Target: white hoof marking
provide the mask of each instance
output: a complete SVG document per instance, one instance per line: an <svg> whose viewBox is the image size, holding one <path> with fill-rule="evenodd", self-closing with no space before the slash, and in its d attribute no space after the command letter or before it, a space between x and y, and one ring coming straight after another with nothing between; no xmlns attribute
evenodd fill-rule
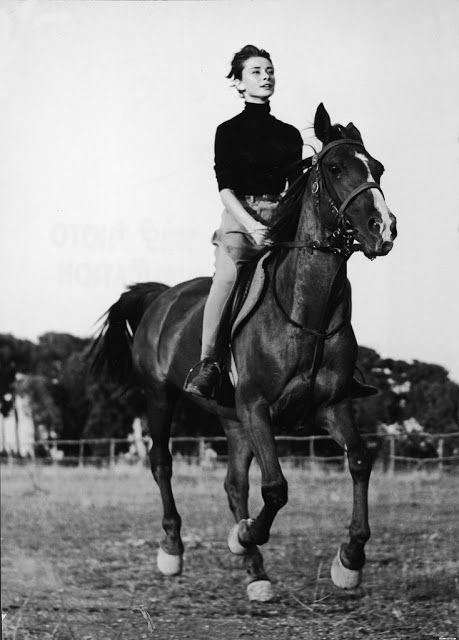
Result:
<svg viewBox="0 0 459 640"><path fill-rule="evenodd" d="M159 547L157 557L157 566L159 570L163 575L168 576L172 576L181 574L183 565L182 555L173 555L169 554Z"/></svg>
<svg viewBox="0 0 459 640"><path fill-rule="evenodd" d="M249 600L251 601L270 602L274 597L274 593L271 582L268 580L257 580L250 583L247 587L247 592Z"/></svg>
<svg viewBox="0 0 459 640"><path fill-rule="evenodd" d="M360 584L362 577L362 570L352 570L345 567L342 563L340 557L340 548L332 563L331 570L331 577L334 584L338 587L344 589L351 589L355 588Z"/></svg>
<svg viewBox="0 0 459 640"><path fill-rule="evenodd" d="M236 555L245 555L247 552L247 548L241 545L239 541L238 533L239 529L239 524L235 524L231 529L228 535L227 542L229 548L232 553Z"/></svg>

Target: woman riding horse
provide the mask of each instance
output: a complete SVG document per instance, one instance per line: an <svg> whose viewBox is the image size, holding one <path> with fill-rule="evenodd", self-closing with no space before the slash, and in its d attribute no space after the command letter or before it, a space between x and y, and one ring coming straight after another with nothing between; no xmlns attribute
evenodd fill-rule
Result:
<svg viewBox="0 0 459 640"><path fill-rule="evenodd" d="M215 273L204 311L201 356L201 361L188 380L185 389L192 394L208 398L212 395L220 377L219 355L216 351L217 335L223 312L231 296L240 266L253 258L262 249L267 229L275 220L281 192L296 175L286 175L286 168L301 160L303 143L299 130L278 120L270 114L269 98L273 95L275 86L275 73L269 52L247 44L233 58L228 76L245 102L245 109L235 117L219 125L215 138L215 170L221 199L225 208L223 212L219 229L215 232L212 241L215 246Z"/></svg>
<svg viewBox="0 0 459 640"><path fill-rule="evenodd" d="M270 114L269 100L275 90L275 73L270 53L251 45L247 45L234 55L228 76L245 102L245 109L235 117L219 125L215 138L215 170L220 196L224 206L220 226L212 238L215 249L215 272L204 310L201 353L201 360L192 370L183 388L189 393L206 398L212 397L220 381L221 365L217 338L225 309L231 298L240 268L263 250L266 233L279 217L279 202L284 191L300 175L303 143L300 132L294 127L279 120ZM353 396L369 395L375 390L354 380L352 392Z"/></svg>
<svg viewBox="0 0 459 640"><path fill-rule="evenodd" d="M267 285L257 308L231 342L237 380L232 409L195 397L193 402L218 415L228 441L228 463L225 488L236 523L227 539L230 551L242 555L248 576L247 594L251 600L270 600L274 593L258 546L267 543L276 514L288 501L288 487L277 455L274 431L280 424L289 430L300 423L329 433L346 451L353 483L353 508L348 542L341 545L330 570L335 586L353 589L360 581L369 531L367 493L372 460L353 418L351 396L368 395L352 381L358 346L351 326L351 294L346 263L354 251L360 250L370 259L390 253L396 234L396 220L385 202L379 182L385 167L366 151L359 131L353 124L333 126L323 103L317 107L313 128L322 150L296 166L310 165L278 206L279 195L292 176L283 168L301 158L299 131L270 117L268 99L274 89L274 73L269 54L247 46L235 58L230 76L247 101L245 112L219 127L216 142L216 169L225 208L220 228L213 238L217 248L217 271L210 291L210 278L197 278L170 288L157 282L134 285L112 305L93 348L95 372L104 368L123 385L139 385L143 390L152 445L150 452L151 469L162 498L164 535L158 548L157 565L163 575L177 575L182 571L184 546L181 536L181 518L176 505L171 481L173 461L169 446L173 418L190 366L199 359L199 337L204 323L204 333L201 369L185 388L196 395L211 395L219 375L215 341L221 314L231 295L239 265L263 250L263 239L268 229L272 250L264 263ZM254 518L248 518L249 467L254 454L261 470L262 508Z"/></svg>

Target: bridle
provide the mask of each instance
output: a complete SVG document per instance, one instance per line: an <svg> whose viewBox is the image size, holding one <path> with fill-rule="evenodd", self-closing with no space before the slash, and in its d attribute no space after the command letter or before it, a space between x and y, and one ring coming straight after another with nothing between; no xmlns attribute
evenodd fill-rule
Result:
<svg viewBox="0 0 459 640"><path fill-rule="evenodd" d="M364 148L363 143L349 138L342 138L325 145L320 152L302 161L300 165L308 170L297 179L297 181L307 181L312 171L313 181L311 189L314 213L318 216L320 212L320 196L322 190L326 197L329 206L337 221L337 227L327 238L325 243L308 237L303 240L281 241L272 244L268 249L308 249L311 253L315 251L328 252L343 257L346 261L354 252L362 250L361 246L354 242L354 229L352 223L346 215L346 209L360 194L370 189L378 189L384 195L379 185L375 182L364 182L352 190L341 202L332 184L322 170L321 164L323 159L331 149L343 144L350 144ZM274 299L277 305L290 324L295 326L318 338L327 339L339 332L350 321L351 311L351 302L347 299L347 311L341 323L329 332L324 332L309 328L292 319L279 299L276 280L277 272L281 255L277 253L274 265L272 279ZM330 291L330 295L337 277L342 267L341 263L334 277ZM296 180L292 187L296 185Z"/></svg>
<svg viewBox="0 0 459 640"><path fill-rule="evenodd" d="M301 162L301 166L308 170L296 180L303 181L308 179L310 172L312 172L313 180L311 191L313 199L313 207L316 215L320 215L320 200L321 190L326 195L329 206L337 221L337 227L328 237L324 243L309 237L303 240L273 243L272 248L282 248L293 249L307 248L311 250L330 252L348 259L354 252L362 250L361 246L354 242L354 229L352 223L346 215L346 209L360 194L370 189L378 189L384 197L381 187L375 182L364 182L352 190L341 203L333 185L322 170L321 163L330 150L340 145L347 144L364 148L363 143L350 138L343 138L331 142L325 145L320 152Z"/></svg>

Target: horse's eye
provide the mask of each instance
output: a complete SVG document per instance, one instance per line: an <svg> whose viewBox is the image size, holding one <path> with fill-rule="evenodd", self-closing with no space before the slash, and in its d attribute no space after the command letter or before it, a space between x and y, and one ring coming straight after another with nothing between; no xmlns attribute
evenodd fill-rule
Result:
<svg viewBox="0 0 459 640"><path fill-rule="evenodd" d="M340 167L338 165L334 164L329 167L330 171L333 175L338 175L341 171Z"/></svg>

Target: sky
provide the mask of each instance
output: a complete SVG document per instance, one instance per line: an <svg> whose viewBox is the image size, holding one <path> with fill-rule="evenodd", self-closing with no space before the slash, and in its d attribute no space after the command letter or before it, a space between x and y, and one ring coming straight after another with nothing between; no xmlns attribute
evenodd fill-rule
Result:
<svg viewBox="0 0 459 640"><path fill-rule="evenodd" d="M384 357L440 363L459 381L459 149L459 8L455 0L320 0L262 0L138 2L6 1L0 7L0 301L0 332L33 339L47 331L62 331L88 337L94 330L96 320L130 283L151 280L171 284L213 273L212 231L218 226L222 208L213 171L213 142L217 124L236 115L244 105L225 77L233 53L249 42L271 52L278 81L271 105L274 116L299 128L306 143L313 139L312 125L317 104L324 102L333 122L355 122L370 153L387 167L381 183L391 210L397 215L399 236L390 255L371 262L358 253L349 261L349 275L353 288L353 325L359 343L377 350Z"/></svg>

